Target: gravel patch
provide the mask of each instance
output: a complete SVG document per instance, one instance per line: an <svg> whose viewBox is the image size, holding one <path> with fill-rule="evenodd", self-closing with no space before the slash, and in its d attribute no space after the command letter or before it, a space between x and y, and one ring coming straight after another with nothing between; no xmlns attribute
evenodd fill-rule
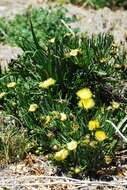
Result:
<svg viewBox="0 0 127 190"><path fill-rule="evenodd" d="M11 17L18 13L18 14L22 12L24 9L28 7L28 5L32 5L31 4L34 6L36 6L36 5L41 3L41 0L0 0L0 16L8 17L12 16Z"/></svg>
<svg viewBox="0 0 127 190"><path fill-rule="evenodd" d="M22 50L20 48L16 47L12 47L8 45L6 45L0 44L0 67L2 71L3 72L7 70L8 68L8 63L12 60L10 59L15 59L19 56L17 55L20 55L22 54Z"/></svg>
<svg viewBox="0 0 127 190"><path fill-rule="evenodd" d="M121 43L126 45L127 47L127 11L123 10L125 11L121 10L113 11L108 8L107 7L102 9L96 10L90 9L86 9L79 7L74 6L72 5L68 5L67 8L69 12L68 14L70 15L74 15L78 18L77 22L72 24L73 29L74 28L76 27L80 28L80 31L87 34L87 35L92 36L93 34L106 33L110 33L113 35L116 42L117 43Z"/></svg>
<svg viewBox="0 0 127 190"><path fill-rule="evenodd" d="M6 165L6 164L0 167L0 177L4 176L13 177L11 176L16 176L18 177L24 175L22 176L37 175L37 176L44 175L54 175L56 173L56 169L46 157L42 156L37 156L30 154L28 154L25 160L17 163Z"/></svg>

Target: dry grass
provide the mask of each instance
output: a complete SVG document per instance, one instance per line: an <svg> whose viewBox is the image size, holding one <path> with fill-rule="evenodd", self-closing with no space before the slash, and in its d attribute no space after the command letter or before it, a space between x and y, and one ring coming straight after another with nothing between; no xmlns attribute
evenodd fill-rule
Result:
<svg viewBox="0 0 127 190"><path fill-rule="evenodd" d="M98 181L80 180L71 178L54 176L31 176L13 177L14 176L10 177L6 176L7 177L0 177L1 184L0 187L3 187L17 189L30 189L55 190L79 190L91 189L89 190L98 189L113 189L122 190L126 189L127 183L127 181L126 180L106 182L102 181Z"/></svg>

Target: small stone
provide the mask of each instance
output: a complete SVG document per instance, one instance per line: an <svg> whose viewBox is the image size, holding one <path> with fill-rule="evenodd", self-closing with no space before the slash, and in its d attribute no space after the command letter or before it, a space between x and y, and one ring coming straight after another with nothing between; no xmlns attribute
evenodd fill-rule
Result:
<svg viewBox="0 0 127 190"><path fill-rule="evenodd" d="M25 166L25 164L20 164L16 166L16 172L21 173L23 170Z"/></svg>

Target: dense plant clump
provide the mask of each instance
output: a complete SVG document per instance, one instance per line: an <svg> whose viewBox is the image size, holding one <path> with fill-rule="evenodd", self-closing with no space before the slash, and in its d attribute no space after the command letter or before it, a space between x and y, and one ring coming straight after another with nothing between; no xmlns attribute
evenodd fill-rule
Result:
<svg viewBox="0 0 127 190"><path fill-rule="evenodd" d="M27 130L27 134L30 139L34 140L35 144L30 150L39 154L45 154L57 164L62 170L62 172L67 172L72 175L76 175L84 173L93 177L101 167L109 165L113 161L113 157L116 151L122 146L120 138L115 131L107 121L110 120L116 124L126 115L127 91L126 93L125 83L127 79L126 59L126 52L120 49L118 45L113 42L113 36L101 34L91 38L80 36L71 30L64 19L64 25L61 25L61 18L54 26L49 19L45 25L50 27L45 29L42 36L40 29L44 26L39 25L40 17L36 20L33 16L29 21L29 25L31 32L29 37L25 36L21 38L19 45L24 51L23 55L19 57L16 61L11 61L8 72L0 74L0 94L1 112L16 118L16 125ZM43 15L43 10L37 11ZM39 26L38 30L34 23ZM24 26L21 27L23 32ZM14 35L19 38L18 34ZM127 131L124 131L126 136ZM52 20L58 20L56 18ZM10 22L13 24L13 20Z"/></svg>

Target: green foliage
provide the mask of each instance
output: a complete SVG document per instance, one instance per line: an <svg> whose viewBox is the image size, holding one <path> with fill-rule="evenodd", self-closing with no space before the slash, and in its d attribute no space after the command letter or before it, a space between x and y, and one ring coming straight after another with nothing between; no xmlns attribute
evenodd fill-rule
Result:
<svg viewBox="0 0 127 190"><path fill-rule="evenodd" d="M9 72L2 74L1 72L0 85L1 108L6 114L13 115L17 120L17 126L23 126L28 132L29 137L34 139L38 146L33 148L37 154L48 154L51 159L59 166L65 168L64 172L70 171L71 175L78 173L78 171L83 172L88 175L95 175L98 170L103 166L107 166L106 156L112 157L119 146L121 146L118 136L115 131L106 120L110 120L116 123L120 121L125 115L125 109L127 101L126 92L123 87L127 78L126 71L126 53L119 48L114 42L112 36L103 34L89 38L78 35L68 28L65 17L63 26L60 21L55 26L48 20L50 26L47 33L46 27L46 34L41 37L38 36L40 28L37 29L34 24L40 21L40 19L35 22L34 17L28 19L31 32L31 37L24 36L20 41L19 46L24 50L24 54L15 61L10 62ZM88 93L87 104L90 98L95 102L95 106L90 105L86 109L86 104L78 106L78 102L83 101L75 93L82 88L87 88L92 93ZM99 125L90 131L89 122L90 120L99 121ZM101 135L98 140L96 132L101 130ZM67 146L70 141L72 150ZM59 151L63 151L61 156ZM104 137L104 140L99 139ZM76 147L72 144L76 144Z"/></svg>
<svg viewBox="0 0 127 190"><path fill-rule="evenodd" d="M49 9L50 10L41 8L39 9L33 9L31 12L31 9L29 9L22 15L18 15L14 18L9 20L9 21L2 18L0 21L0 40L5 41L3 42L8 42L15 45L16 44L20 44L20 43L23 37L24 38L31 41L32 40L32 36L30 24L30 20L29 19L31 18L34 29L37 39L39 39L40 44L44 42L47 39L49 39L55 36L59 36L59 34L63 35L62 29L63 25L61 21L62 20L63 20L68 23L71 22L72 22L73 18L65 17L66 10L64 8L60 9L61 8Z"/></svg>
<svg viewBox="0 0 127 190"><path fill-rule="evenodd" d="M0 21L0 42L4 41L5 40L6 32L6 22L4 18L1 18Z"/></svg>
<svg viewBox="0 0 127 190"><path fill-rule="evenodd" d="M94 7L95 8L101 8L105 6L107 6L111 8L116 7L122 7L127 8L127 4L126 0L70 0L71 3L78 4L82 5L82 4Z"/></svg>

